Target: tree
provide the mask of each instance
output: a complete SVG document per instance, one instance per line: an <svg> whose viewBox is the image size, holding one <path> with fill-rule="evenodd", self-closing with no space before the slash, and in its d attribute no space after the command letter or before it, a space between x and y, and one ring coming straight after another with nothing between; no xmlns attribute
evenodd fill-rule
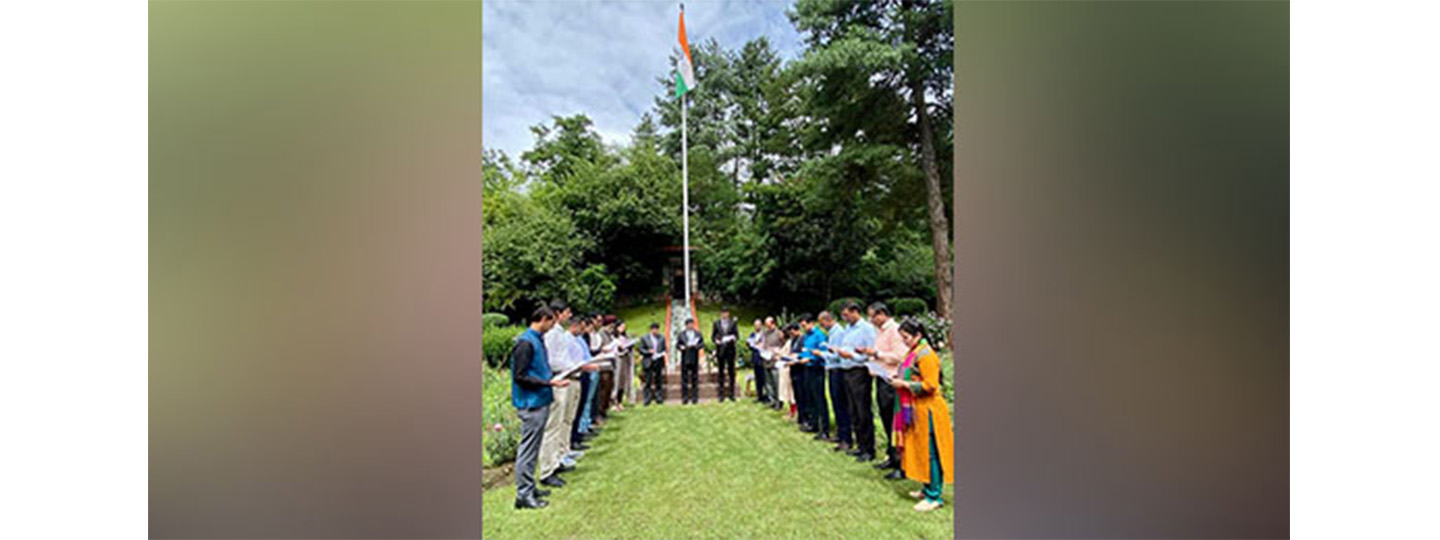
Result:
<svg viewBox="0 0 1440 540"><path fill-rule="evenodd" d="M892 0L873 2L857 2L842 0L798 0L789 16L798 29L805 33L808 49L795 68L804 75L818 78L819 100L813 101L817 114L827 120L812 134L816 143L864 136L885 143L895 135L883 120L885 116L904 119L904 137L897 142L913 149L925 185L927 215L931 238L937 294L937 310L943 318L950 314L951 261L949 220L945 211L945 191L939 180L941 168L938 162L937 135L948 135L948 129L937 133L933 115L950 110L953 69L953 6L949 0ZM905 111L894 111L897 103L904 105Z"/></svg>

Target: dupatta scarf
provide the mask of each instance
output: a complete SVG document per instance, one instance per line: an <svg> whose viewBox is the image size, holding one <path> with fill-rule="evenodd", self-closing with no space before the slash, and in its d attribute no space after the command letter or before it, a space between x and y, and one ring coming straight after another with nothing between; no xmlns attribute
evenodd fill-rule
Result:
<svg viewBox="0 0 1440 540"><path fill-rule="evenodd" d="M904 446L903 432L915 423L916 415L914 405L916 397L909 388L897 390L899 405L892 419L891 440L892 446L898 449ZM919 357L929 352L928 340L923 338L909 352L899 369L897 376L900 380L908 382L912 380L912 376L918 374L918 369L915 364Z"/></svg>

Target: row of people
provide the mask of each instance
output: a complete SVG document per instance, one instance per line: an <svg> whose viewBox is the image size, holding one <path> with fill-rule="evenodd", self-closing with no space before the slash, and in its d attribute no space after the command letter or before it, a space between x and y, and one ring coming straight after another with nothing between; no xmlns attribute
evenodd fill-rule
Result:
<svg viewBox="0 0 1440 540"><path fill-rule="evenodd" d="M949 410L940 389L940 364L921 324L914 320L896 321L885 303L870 304L862 316L860 304L851 301L842 305L839 319L826 310L814 317L804 313L796 321L779 328L774 316L754 321L754 330L747 338L752 354L758 402L786 411L803 432L814 433L814 439L834 443L833 451L846 453L862 463L877 459L876 410L883 428L885 459L873 465L893 481L908 477L925 485L911 495L920 500L914 509L926 512L940 506L943 483L953 483L952 432Z"/></svg>
<svg viewBox="0 0 1440 540"><path fill-rule="evenodd" d="M627 336L625 322L612 316L575 315L564 301L557 300L536 309L529 318L529 328L518 337L509 358L512 380L512 404L521 420L521 438L516 458L517 508L540 508L548 505L549 488L559 488L567 485L561 474L574 470L589 446L587 442L601 431L610 408L623 408L623 403L634 396L631 354L634 344Z"/></svg>

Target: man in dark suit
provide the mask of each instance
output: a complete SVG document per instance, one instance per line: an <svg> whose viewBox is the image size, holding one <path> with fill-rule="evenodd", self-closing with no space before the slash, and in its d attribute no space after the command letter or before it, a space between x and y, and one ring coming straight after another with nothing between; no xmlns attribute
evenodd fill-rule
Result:
<svg viewBox="0 0 1440 540"><path fill-rule="evenodd" d="M738 329L734 320L730 318L730 309L722 307L719 319L712 324L712 341L715 345L716 359L719 370L719 380L717 384L717 401L735 400L735 370L736 350L738 339Z"/></svg>
<svg viewBox="0 0 1440 540"><path fill-rule="evenodd" d="M649 328L649 333L642 337L638 349L641 355L644 380L644 405L648 406L652 402L663 404L664 400L664 389L663 384L665 364L665 355L667 346L664 338L660 333L659 323L652 323Z"/></svg>
<svg viewBox="0 0 1440 540"><path fill-rule="evenodd" d="M677 337L676 348L681 354L682 403L698 403L698 381L699 355L704 346L703 334L698 331L697 324L694 319L686 319L685 328Z"/></svg>

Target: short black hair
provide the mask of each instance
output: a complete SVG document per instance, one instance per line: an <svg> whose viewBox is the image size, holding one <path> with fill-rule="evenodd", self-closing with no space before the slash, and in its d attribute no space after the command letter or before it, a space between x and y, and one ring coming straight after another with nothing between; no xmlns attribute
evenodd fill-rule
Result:
<svg viewBox="0 0 1440 540"><path fill-rule="evenodd" d="M547 306L542 304L533 311L529 318L530 323L535 323L550 319L555 317L555 312Z"/></svg>
<svg viewBox="0 0 1440 540"><path fill-rule="evenodd" d="M843 302L841 307L842 311L851 311L858 312L860 309L860 305L853 300L847 300Z"/></svg>
<svg viewBox="0 0 1440 540"><path fill-rule="evenodd" d="M868 309L872 312L877 313L883 314L887 316L891 316L891 312L887 305L882 302L877 301L869 305Z"/></svg>
<svg viewBox="0 0 1440 540"><path fill-rule="evenodd" d="M723 306L719 309L721 313L726 313L730 312L730 310L728 306Z"/></svg>
<svg viewBox="0 0 1440 540"><path fill-rule="evenodd" d="M695 320L691 318L687 318L684 323L686 325L688 325L695 322Z"/></svg>
<svg viewBox="0 0 1440 540"><path fill-rule="evenodd" d="M650 329L657 329L661 326L656 322L652 322L649 326Z"/></svg>
<svg viewBox="0 0 1440 540"><path fill-rule="evenodd" d="M799 331L799 327L798 324L791 322L793 323L788 323L783 327L783 331L788 332Z"/></svg>
<svg viewBox="0 0 1440 540"><path fill-rule="evenodd" d="M559 313L569 309L569 305L563 300L557 298L550 301L549 304L549 308L555 313Z"/></svg>
<svg viewBox="0 0 1440 540"><path fill-rule="evenodd" d="M806 323L813 322L814 318L810 313L802 313L798 318L799 323Z"/></svg>

